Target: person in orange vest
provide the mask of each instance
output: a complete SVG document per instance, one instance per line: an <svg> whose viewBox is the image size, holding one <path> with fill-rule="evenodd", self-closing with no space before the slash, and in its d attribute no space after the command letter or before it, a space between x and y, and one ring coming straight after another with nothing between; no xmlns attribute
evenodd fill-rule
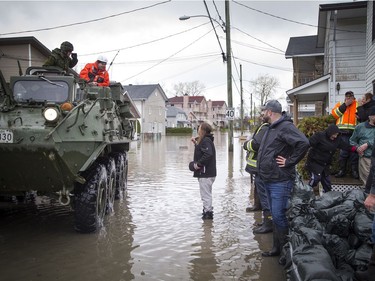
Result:
<svg viewBox="0 0 375 281"><path fill-rule="evenodd" d="M110 83L109 82L109 75L107 71L106 72L106 67L108 60L105 56L100 55L95 63L89 63L81 70L80 74L80 78L84 79L90 86L101 86L108 87Z"/></svg>
<svg viewBox="0 0 375 281"><path fill-rule="evenodd" d="M358 104L352 91L347 91L345 94L345 101L337 103L332 110L332 115L336 120L336 124L340 131L342 140L349 144L349 140L358 122L356 115ZM352 175L354 179L359 179L358 166L358 154L341 149L339 157L339 172L334 177L340 178L345 176L346 172L347 164L351 164Z"/></svg>

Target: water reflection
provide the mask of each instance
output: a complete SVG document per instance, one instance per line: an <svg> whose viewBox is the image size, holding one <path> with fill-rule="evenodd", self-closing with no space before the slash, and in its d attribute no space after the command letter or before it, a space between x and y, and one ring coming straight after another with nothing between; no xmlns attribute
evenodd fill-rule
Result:
<svg viewBox="0 0 375 281"><path fill-rule="evenodd" d="M190 279L195 281L208 280L215 280L215 274L219 266L217 261L213 250L214 246L212 233L214 228L213 227L213 221L204 221L201 228L203 232L201 237L201 241L197 243L192 244L192 248L197 248L191 255L194 259L190 261L192 267L189 269Z"/></svg>
<svg viewBox="0 0 375 281"><path fill-rule="evenodd" d="M214 221L204 223L201 218L202 211L198 183L188 168L188 163L193 159L194 148L190 141L190 136L170 136L133 142L129 154L129 169L128 190L124 199L115 202L114 213L104 222L105 228L97 233L86 235L76 233L72 228L73 214L71 209L58 207L52 202L41 198L37 206L23 208L0 210L0 262L1 280L13 281L26 280L51 281L49 280L78 281L179 280L205 281L210 280L247 280L278 281L286 280L283 268L277 264L277 258L262 259L260 250L269 250L272 234L253 236L252 231L255 215L260 217L260 213L253 214L244 212L248 204L250 176L242 171L245 163L242 147L243 142L235 137L233 153L227 152L227 134L215 133L218 175L213 186Z"/></svg>

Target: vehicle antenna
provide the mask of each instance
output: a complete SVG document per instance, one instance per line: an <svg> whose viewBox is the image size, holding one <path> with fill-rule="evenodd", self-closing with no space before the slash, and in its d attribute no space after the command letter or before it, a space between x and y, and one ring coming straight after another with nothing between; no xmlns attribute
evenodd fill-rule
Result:
<svg viewBox="0 0 375 281"><path fill-rule="evenodd" d="M118 50L116 54L110 64L107 70L108 72L109 70L112 65L120 50Z"/></svg>

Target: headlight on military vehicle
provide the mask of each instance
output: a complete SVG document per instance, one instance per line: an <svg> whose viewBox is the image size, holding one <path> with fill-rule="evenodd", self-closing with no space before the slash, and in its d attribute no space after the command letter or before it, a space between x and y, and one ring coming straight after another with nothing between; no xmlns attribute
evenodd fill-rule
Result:
<svg viewBox="0 0 375 281"><path fill-rule="evenodd" d="M53 107L48 107L43 111L43 115L47 122L56 122L59 118L60 113L59 112L57 108Z"/></svg>

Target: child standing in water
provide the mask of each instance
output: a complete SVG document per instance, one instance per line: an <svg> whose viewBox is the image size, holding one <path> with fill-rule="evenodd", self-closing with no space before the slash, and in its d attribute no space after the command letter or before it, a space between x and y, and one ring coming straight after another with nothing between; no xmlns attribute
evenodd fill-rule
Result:
<svg viewBox="0 0 375 281"><path fill-rule="evenodd" d="M213 219L212 192L212 186L215 180L217 174L216 167L216 152L215 147L213 142L214 138L212 132L212 128L209 124L204 122L199 127L198 131L198 135L196 138L192 138L192 142L193 142L195 146L194 157L194 161L190 162L189 167L191 171L194 171L194 177L198 178L200 190L201 199L203 203L203 208L202 219Z"/></svg>

